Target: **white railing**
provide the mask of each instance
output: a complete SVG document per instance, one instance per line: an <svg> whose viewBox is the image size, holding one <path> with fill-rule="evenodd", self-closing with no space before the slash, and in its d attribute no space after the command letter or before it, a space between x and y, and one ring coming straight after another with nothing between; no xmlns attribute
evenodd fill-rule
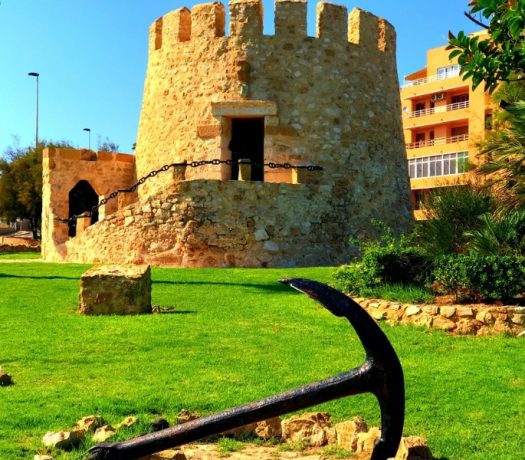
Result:
<svg viewBox="0 0 525 460"><path fill-rule="evenodd" d="M461 142L469 139L469 135L466 134L456 136L436 138L431 140L414 142L406 144L406 149L414 149L431 146L438 145Z"/></svg>
<svg viewBox="0 0 525 460"><path fill-rule="evenodd" d="M437 113L441 113L449 111L464 109L469 107L469 101L460 102L441 106L439 106L427 109L419 110L407 113L409 118L414 118L431 115Z"/></svg>
<svg viewBox="0 0 525 460"><path fill-rule="evenodd" d="M444 75L437 75L437 74L427 77L414 80L409 80L404 83L400 88L405 88L414 86L418 86L437 81L456 77L460 75L460 69L451 71Z"/></svg>

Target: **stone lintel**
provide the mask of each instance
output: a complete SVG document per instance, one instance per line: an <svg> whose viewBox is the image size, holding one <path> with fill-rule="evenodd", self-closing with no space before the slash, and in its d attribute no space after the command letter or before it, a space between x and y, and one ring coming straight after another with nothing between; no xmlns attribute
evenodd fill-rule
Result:
<svg viewBox="0 0 525 460"><path fill-rule="evenodd" d="M247 100L239 100L237 101L229 101L211 102L212 108L212 113L215 117L219 117L223 116L228 117L242 117L265 116L273 116L277 115L277 103L269 101Z"/></svg>

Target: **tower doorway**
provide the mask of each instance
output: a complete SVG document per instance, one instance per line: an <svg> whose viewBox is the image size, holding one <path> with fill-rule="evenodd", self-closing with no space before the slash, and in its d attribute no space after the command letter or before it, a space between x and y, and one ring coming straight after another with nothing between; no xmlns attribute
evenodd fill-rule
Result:
<svg viewBox="0 0 525 460"><path fill-rule="evenodd" d="M252 162L251 175L251 181L264 181L264 117L259 118L232 118L232 136L229 144L229 148L231 152L231 158L234 163L231 168L231 180L237 180L239 171L238 164L238 160L243 159L248 159Z"/></svg>
<svg viewBox="0 0 525 460"><path fill-rule="evenodd" d="M87 180L80 180L71 190L69 193L69 218L79 215L87 211L91 211L92 208L98 204L99 198L97 194ZM72 237L76 236L76 220L70 220L68 224L68 236ZM98 222L98 211L95 211L92 215L91 220L91 224Z"/></svg>

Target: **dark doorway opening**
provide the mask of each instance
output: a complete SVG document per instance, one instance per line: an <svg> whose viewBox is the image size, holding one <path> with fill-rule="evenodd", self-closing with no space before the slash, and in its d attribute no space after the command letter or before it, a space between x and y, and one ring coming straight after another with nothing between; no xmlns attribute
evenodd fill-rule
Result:
<svg viewBox="0 0 525 460"><path fill-rule="evenodd" d="M91 212L92 208L98 204L98 195L89 183L85 180L80 180L69 193L69 218L79 215L87 211ZM68 236L72 237L76 236L76 220L74 219L69 221ZM98 210L92 213L91 224L98 222Z"/></svg>
<svg viewBox="0 0 525 460"><path fill-rule="evenodd" d="M232 159L234 163L231 169L232 174L230 179L237 180L239 171L237 163L240 159L250 159L252 164L251 173L251 181L264 181L264 118L234 118L232 121L232 137L229 146L229 148L232 153Z"/></svg>

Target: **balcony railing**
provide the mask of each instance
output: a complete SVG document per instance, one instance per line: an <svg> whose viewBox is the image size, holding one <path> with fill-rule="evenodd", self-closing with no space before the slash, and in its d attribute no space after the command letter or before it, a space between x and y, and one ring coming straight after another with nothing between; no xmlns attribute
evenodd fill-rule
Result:
<svg viewBox="0 0 525 460"><path fill-rule="evenodd" d="M405 82L400 88L405 88L414 86L418 86L426 84L432 82L456 77L460 75L460 69L448 72L446 75L439 75L435 74L428 77L415 80L410 80Z"/></svg>
<svg viewBox="0 0 525 460"><path fill-rule="evenodd" d="M469 106L469 101L460 102L441 106L434 107L427 109L419 110L408 113L409 118L416 118L431 115L437 113L441 113L468 108Z"/></svg>
<svg viewBox="0 0 525 460"><path fill-rule="evenodd" d="M406 144L406 149L415 149L419 148L445 144L454 143L465 141L469 139L469 134L456 135L458 136L436 138L431 140L422 141L414 142Z"/></svg>

